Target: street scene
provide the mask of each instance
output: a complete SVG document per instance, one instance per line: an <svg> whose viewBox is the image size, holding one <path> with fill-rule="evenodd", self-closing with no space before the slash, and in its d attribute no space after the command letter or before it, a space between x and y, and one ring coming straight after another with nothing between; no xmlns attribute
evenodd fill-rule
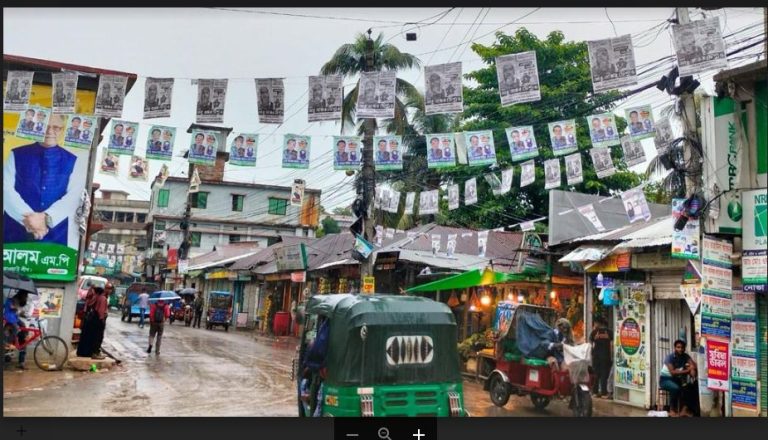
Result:
<svg viewBox="0 0 768 440"><path fill-rule="evenodd" d="M3 417L574 417L767 418L768 414L768 126L767 8L318 8L56 9L4 9L3 100ZM36 19L64 29L54 42L27 35L27 28ZM156 34L113 32L166 21L176 24ZM199 36L195 29L213 24L228 31ZM243 58L242 41L258 41Z"/></svg>

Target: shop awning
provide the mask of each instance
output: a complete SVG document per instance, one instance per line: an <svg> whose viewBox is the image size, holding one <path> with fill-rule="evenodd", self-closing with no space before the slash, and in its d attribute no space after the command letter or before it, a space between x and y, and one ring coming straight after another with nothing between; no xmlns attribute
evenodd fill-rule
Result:
<svg viewBox="0 0 768 440"><path fill-rule="evenodd" d="M610 251L612 247L605 245L591 245L587 246L581 246L571 252L560 259L558 261L562 263L575 262L581 263L586 262L594 262L602 260Z"/></svg>
<svg viewBox="0 0 768 440"><path fill-rule="evenodd" d="M524 275L496 272L487 268L483 270L476 269L439 280L413 287L406 290L407 293L420 292L429 292L440 291L490 285L516 281L526 281L530 278Z"/></svg>

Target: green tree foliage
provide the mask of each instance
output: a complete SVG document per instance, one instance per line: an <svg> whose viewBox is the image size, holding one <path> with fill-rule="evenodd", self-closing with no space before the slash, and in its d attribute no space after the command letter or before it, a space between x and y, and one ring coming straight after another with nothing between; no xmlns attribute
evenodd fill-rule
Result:
<svg viewBox="0 0 768 440"><path fill-rule="evenodd" d="M324 234L332 234L340 232L340 228L336 220L329 216L324 218L321 222Z"/></svg>

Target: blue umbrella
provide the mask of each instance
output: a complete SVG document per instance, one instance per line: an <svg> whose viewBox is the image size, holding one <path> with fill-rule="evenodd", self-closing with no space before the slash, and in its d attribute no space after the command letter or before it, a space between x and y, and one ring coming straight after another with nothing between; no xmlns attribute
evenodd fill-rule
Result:
<svg viewBox="0 0 768 440"><path fill-rule="evenodd" d="M182 298L172 291L157 291L150 294L149 301L157 301L161 300L170 302Z"/></svg>

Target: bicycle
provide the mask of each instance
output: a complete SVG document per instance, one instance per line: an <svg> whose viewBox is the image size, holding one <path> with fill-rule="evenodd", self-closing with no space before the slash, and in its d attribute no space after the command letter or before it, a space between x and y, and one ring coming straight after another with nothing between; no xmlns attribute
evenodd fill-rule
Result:
<svg viewBox="0 0 768 440"><path fill-rule="evenodd" d="M46 334L47 320L36 318L35 320L37 325L20 326L19 332L26 332L26 338L23 343L19 343L18 337L14 338L13 344L5 344L5 360L9 361L10 353L23 350L33 342L37 340L33 350L33 356L35 363L41 370L48 371L55 371L62 370L68 359L69 349L65 341L60 337Z"/></svg>

